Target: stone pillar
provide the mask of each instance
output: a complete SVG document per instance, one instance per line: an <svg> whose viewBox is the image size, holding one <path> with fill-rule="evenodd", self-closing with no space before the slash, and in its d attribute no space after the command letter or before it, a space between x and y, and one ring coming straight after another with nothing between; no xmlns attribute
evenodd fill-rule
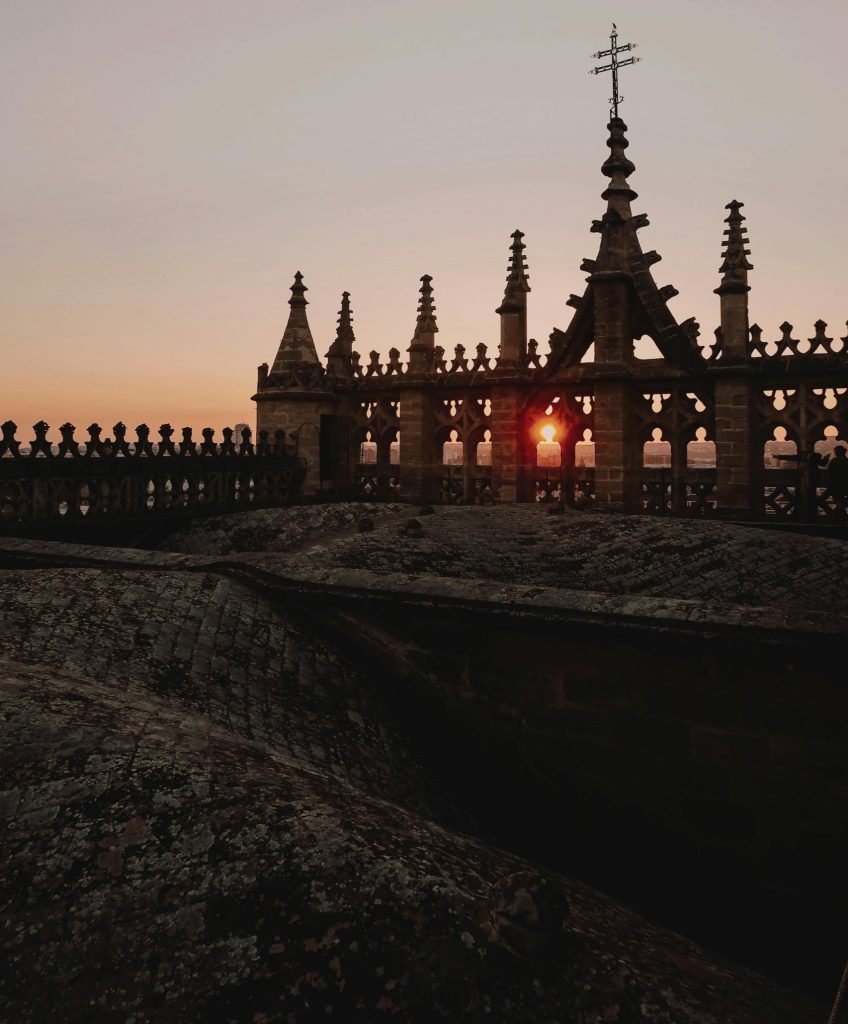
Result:
<svg viewBox="0 0 848 1024"><path fill-rule="evenodd" d="M716 491L719 511L729 515L750 515L759 509L760 499L756 493L757 461L762 459L753 436L753 389L748 351L749 331L748 296L748 272L753 268L747 257L750 253L740 202L733 200L725 207L730 211L726 220L721 282L715 292L720 298L722 358L716 369L715 390L716 450Z"/></svg>
<svg viewBox="0 0 848 1024"><path fill-rule="evenodd" d="M46 480L36 478L31 481L31 519L38 521L48 519L55 514L56 510L49 507L48 498L48 489Z"/></svg>
<svg viewBox="0 0 848 1024"><path fill-rule="evenodd" d="M628 277L620 272L608 271L592 275L595 314L594 335L596 365L607 365L611 371L609 380L599 380L595 386L594 410L595 472L595 492L598 505L622 511L638 510L641 479L641 453L632 418L632 388L625 378L633 361L633 340L629 322L631 285Z"/></svg>
<svg viewBox="0 0 848 1024"><path fill-rule="evenodd" d="M377 448L377 455L375 467L380 488L384 491L384 497L389 497L389 480L392 474L392 469L390 461L390 446L391 444L390 435L386 433L376 438Z"/></svg>
<svg viewBox="0 0 848 1024"><path fill-rule="evenodd" d="M616 272L601 272L593 275L591 279L593 285L595 364L631 365L633 359L633 340L629 324L630 301L630 280L626 275Z"/></svg>
<svg viewBox="0 0 848 1024"><path fill-rule="evenodd" d="M716 467L716 494L719 514L745 516L759 509L759 501L756 492L756 459L761 458L754 440L752 408L753 402L751 377L737 373L718 376L715 381Z"/></svg>
<svg viewBox="0 0 848 1024"><path fill-rule="evenodd" d="M411 389L404 391L400 405L400 477L401 493L412 501L427 502L435 499L433 477L436 455L433 437L435 424L433 397L428 389Z"/></svg>
<svg viewBox="0 0 848 1024"><path fill-rule="evenodd" d="M599 506L622 511L636 511L639 505L639 490L641 478L641 464L638 440L631 418L632 398L631 389L626 381L611 380L596 382L594 398L595 484L596 499Z"/></svg>
<svg viewBox="0 0 848 1024"><path fill-rule="evenodd" d="M715 290L720 296L720 314L722 359L738 362L747 360L748 356L747 348L749 335L748 286L743 287L728 285Z"/></svg>
<svg viewBox="0 0 848 1024"><path fill-rule="evenodd" d="M504 503L519 501L525 499L523 483L526 440L523 436L524 426L521 415L522 391L516 386L494 387L492 395L491 423L492 439L492 487L497 501Z"/></svg>
<svg viewBox="0 0 848 1024"><path fill-rule="evenodd" d="M497 311L500 318L500 340L498 366L523 366L526 360L527 352L527 318L526 309L522 309L517 305L508 305L506 300Z"/></svg>

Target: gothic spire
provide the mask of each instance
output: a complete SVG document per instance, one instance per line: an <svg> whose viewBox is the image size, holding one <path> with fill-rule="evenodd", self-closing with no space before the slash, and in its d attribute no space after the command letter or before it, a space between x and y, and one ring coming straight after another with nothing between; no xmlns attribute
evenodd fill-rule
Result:
<svg viewBox="0 0 848 1024"><path fill-rule="evenodd" d="M527 352L527 294L530 290L522 231L516 230L512 235L511 253L503 301L496 311L500 317L500 344L498 362L499 367L512 367L523 365Z"/></svg>
<svg viewBox="0 0 848 1024"><path fill-rule="evenodd" d="M602 194L602 198L608 201L608 210L613 210L626 219L631 216L630 203L638 194L630 188L627 177L635 172L635 166L627 157L625 153L629 143L625 135L628 127L620 117L612 117L608 125L610 135L607 142L610 152L601 169L603 174L610 178L610 184Z"/></svg>
<svg viewBox="0 0 848 1024"><path fill-rule="evenodd" d="M303 276L299 270L295 275L291 290L292 294L289 301L290 311L287 323L271 370L272 374L283 371L293 364L313 363L320 364L306 314L306 308L308 301L305 297L306 287L303 283Z"/></svg>
<svg viewBox="0 0 848 1024"><path fill-rule="evenodd" d="M514 306L526 304L525 294L531 290L529 284L527 262L524 252L526 247L522 240L525 234L517 229L512 233L511 256L509 261L503 304L496 312L501 313Z"/></svg>
<svg viewBox="0 0 848 1024"><path fill-rule="evenodd" d="M435 307L433 301L432 276L424 274L421 278L421 285L417 319L415 332L416 336L426 333L433 333L437 332Z"/></svg>
<svg viewBox="0 0 848 1024"><path fill-rule="evenodd" d="M636 168L625 152L629 144L625 134L627 127L619 117L612 117L608 124L609 136L607 142L610 152L601 169L603 174L610 179L609 184L602 194L602 198L607 201L607 208L601 220L593 223L592 229L602 235L596 260L585 260L581 267L590 273L614 271L632 273L631 259L634 254L642 255L635 230L647 221L644 216L634 218L629 203L638 196L629 186L628 177Z"/></svg>
<svg viewBox="0 0 848 1024"><path fill-rule="evenodd" d="M749 244L744 223L746 217L739 212L744 203L734 200L724 207L730 211L725 221L728 226L724 232L723 262L719 270L722 274L721 289L735 288L748 290L747 271L754 268L747 258L750 253Z"/></svg>
<svg viewBox="0 0 848 1024"><path fill-rule="evenodd" d="M342 294L341 305L338 320L335 343L334 344L342 348L349 353L355 341L354 332L352 326L352 320L350 304L350 293L345 290Z"/></svg>
<svg viewBox="0 0 848 1024"><path fill-rule="evenodd" d="M432 277L426 274L421 277L421 283L415 331L409 347L410 360L409 365L410 370L414 372L420 371L425 372L432 369L434 344L434 335L438 330L433 300Z"/></svg>
<svg viewBox="0 0 848 1024"><path fill-rule="evenodd" d="M733 199L726 207L729 212L725 222L722 265L719 269L722 275L719 287L714 290L720 296L721 324L721 349L723 358L727 361L747 360L749 338L748 273L753 267L747 258L750 252L744 224L745 218L739 211L744 204Z"/></svg>
<svg viewBox="0 0 848 1024"><path fill-rule="evenodd" d="M335 338L328 352L328 368L332 369L339 375L344 375L350 368L352 352L355 343L350 304L350 292L344 291L342 296Z"/></svg>

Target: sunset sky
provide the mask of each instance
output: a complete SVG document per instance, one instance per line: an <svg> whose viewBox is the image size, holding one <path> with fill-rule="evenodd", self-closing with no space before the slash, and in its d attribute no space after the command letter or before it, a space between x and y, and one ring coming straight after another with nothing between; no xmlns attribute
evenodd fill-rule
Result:
<svg viewBox="0 0 848 1024"><path fill-rule="evenodd" d="M623 116L629 127L636 209L651 218L641 243L663 254L654 276L680 290L671 307L680 321L693 314L710 335L718 320L717 287L725 202L744 200L752 247L751 311L769 339L787 319L805 339L820 316L842 337L848 312L848 148L844 109L848 3L657 0L609 5L561 0L356 0L134 0L3 0L0 39L0 144L3 152L0 197L0 420L15 419L24 438L35 421L114 424L223 425L253 420L256 365L272 359L286 319L291 275L304 272L313 334L322 358L332 340L341 291L351 291L359 351L406 349L413 331L419 276L432 273L441 344L496 347L510 231L524 230L531 278L529 329L545 352L550 328L568 324L567 296L584 288L579 263L597 250L588 225L600 214L610 82L586 74L617 18L621 42L638 41L643 62L622 72Z"/></svg>

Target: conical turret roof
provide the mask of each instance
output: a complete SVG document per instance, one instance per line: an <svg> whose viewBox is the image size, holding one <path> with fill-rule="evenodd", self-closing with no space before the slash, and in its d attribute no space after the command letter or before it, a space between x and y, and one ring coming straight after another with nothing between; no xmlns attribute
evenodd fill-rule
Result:
<svg viewBox="0 0 848 1024"><path fill-rule="evenodd" d="M303 274L299 271L295 273L294 282L291 287L290 314L270 374L280 373L299 364L315 364L321 366L306 314L307 301L305 297L306 287L303 283Z"/></svg>

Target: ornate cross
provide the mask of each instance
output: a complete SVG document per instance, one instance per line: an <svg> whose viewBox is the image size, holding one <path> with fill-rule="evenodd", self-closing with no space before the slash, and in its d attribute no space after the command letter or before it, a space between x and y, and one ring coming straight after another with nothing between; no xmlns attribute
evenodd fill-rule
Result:
<svg viewBox="0 0 848 1024"><path fill-rule="evenodd" d="M608 71L612 71L613 95L610 100L612 118L618 118L618 105L624 98L618 94L618 72L619 68L639 62L641 58L633 57L623 60L618 60L618 53L635 49L638 44L634 43L617 45L617 28L613 22L610 38L610 48L596 52L592 55L595 59L610 56L612 60L608 64L591 69L588 73L596 75Z"/></svg>

